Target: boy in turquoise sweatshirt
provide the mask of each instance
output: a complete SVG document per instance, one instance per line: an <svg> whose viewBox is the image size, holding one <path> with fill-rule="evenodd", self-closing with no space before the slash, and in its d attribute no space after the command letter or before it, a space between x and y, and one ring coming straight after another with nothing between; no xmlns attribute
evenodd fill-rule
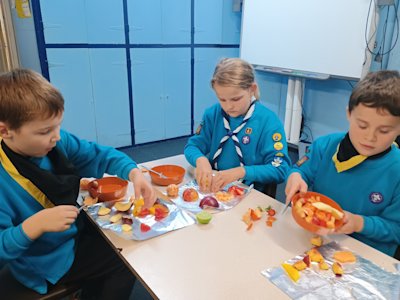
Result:
<svg viewBox="0 0 400 300"><path fill-rule="evenodd" d="M357 239L393 257L400 240L400 152L397 146L393 143L400 132L400 74L396 71L380 71L367 75L355 88L350 97L347 112L347 117L350 125L348 133L338 133L322 137L316 140L309 149L305 156L300 159L291 171L287 181L286 192L286 201L290 201L296 192L305 192L310 187L315 191L326 195L336 201L345 211L345 221L343 226L337 230L327 232L331 234L350 234Z"/></svg>
<svg viewBox="0 0 400 300"><path fill-rule="evenodd" d="M111 147L106 147L80 139L69 133L60 129L64 110L64 101L62 95L42 76L32 71L20 69L0 75L0 267L6 265L19 282L41 294L45 294L48 289L59 282L79 281L82 285L84 295L94 286L98 293L95 299L128 299L135 279L115 253L104 242L96 231L90 228L84 215L79 215L76 205L81 177L102 177L105 172L133 181L136 197L143 196L148 207L156 200L151 184L146 181L134 161L124 154Z"/></svg>

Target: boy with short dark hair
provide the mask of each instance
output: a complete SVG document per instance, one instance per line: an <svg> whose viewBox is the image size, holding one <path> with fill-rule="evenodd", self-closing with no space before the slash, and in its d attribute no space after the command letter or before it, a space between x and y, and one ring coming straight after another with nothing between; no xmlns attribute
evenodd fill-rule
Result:
<svg viewBox="0 0 400 300"><path fill-rule="evenodd" d="M64 110L64 101L62 95L42 76L32 71L20 69L0 75L0 266L7 265L17 280L26 286L42 294L46 293L47 289L58 282L78 281L84 285L88 281L88 286L96 281L97 299L127 299L133 286L135 278L115 254L104 246L98 233L89 230L79 213L76 204L81 177L102 177L106 172L132 181L135 189L135 197L144 196L146 206L151 206L155 200L155 194L150 184L144 177L134 161L124 154L111 147L106 147L82 140L67 132L60 129Z"/></svg>
<svg viewBox="0 0 400 300"><path fill-rule="evenodd" d="M361 241L389 255L393 256L400 239L400 150L393 143L400 132L400 74L396 71L380 71L367 75L355 88L350 97L347 112L349 123L349 129L348 133L333 134L319 138L312 145L304 157L300 159L291 171L287 181L286 192L288 202L296 192L306 192L309 186L315 191L326 195L334 200L346 211L344 226L328 233L342 233L349 234Z"/></svg>

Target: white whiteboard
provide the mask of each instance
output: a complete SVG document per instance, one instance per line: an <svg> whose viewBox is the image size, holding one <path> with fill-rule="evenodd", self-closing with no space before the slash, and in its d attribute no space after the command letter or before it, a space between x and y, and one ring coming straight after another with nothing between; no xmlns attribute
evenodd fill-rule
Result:
<svg viewBox="0 0 400 300"><path fill-rule="evenodd" d="M370 38L369 30L374 19L374 0L245 0L243 5L242 26L240 50L240 57L255 65L282 69L325 74L337 77L358 79L362 76L363 65L366 60L366 48L365 35ZM371 1L372 3L368 19L368 13Z"/></svg>

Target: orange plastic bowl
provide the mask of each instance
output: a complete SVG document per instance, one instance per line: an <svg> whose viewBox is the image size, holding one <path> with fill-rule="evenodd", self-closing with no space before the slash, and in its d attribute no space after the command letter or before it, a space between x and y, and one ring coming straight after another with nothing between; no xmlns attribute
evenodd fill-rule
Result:
<svg viewBox="0 0 400 300"><path fill-rule="evenodd" d="M120 200L126 195L128 186L128 181L122 179L117 177L105 177L100 179L96 179L88 183L88 189L90 196L94 198L98 198L99 202Z"/></svg>
<svg viewBox="0 0 400 300"><path fill-rule="evenodd" d="M298 200L302 198L306 198L307 199L313 197L319 197L319 201L327 204L334 208L335 208L341 212L343 212L343 210L335 201L328 197L322 194L315 192L308 192L304 193L297 193L292 199L292 215L298 225L307 230L314 233L318 232L320 230L327 230L327 228L323 226L319 226L313 223L309 223L303 218L300 215L295 208L295 205ZM343 224L343 218L339 220L335 220L335 229L340 228Z"/></svg>
<svg viewBox="0 0 400 300"><path fill-rule="evenodd" d="M162 186L166 186L170 184L177 184L181 183L183 179L185 174L185 170L184 168L177 165L161 165L151 168L155 171L162 174L168 178L163 178L159 176L159 175L152 172L149 172L151 179L154 184Z"/></svg>

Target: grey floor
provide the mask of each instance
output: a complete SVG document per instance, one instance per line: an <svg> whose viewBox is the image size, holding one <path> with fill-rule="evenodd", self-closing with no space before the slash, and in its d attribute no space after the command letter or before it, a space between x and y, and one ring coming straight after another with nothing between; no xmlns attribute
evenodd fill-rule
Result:
<svg viewBox="0 0 400 300"><path fill-rule="evenodd" d="M186 137L176 139L132 147L120 149L134 159L138 163L154 160L180 154L182 154L183 150L188 138ZM145 288L140 284L139 280L136 280L135 286L131 295L130 300L147 300L152 298ZM284 184L279 184L277 188L276 197L279 200L283 202L285 198L284 193ZM296 149L289 149L289 153L292 160L292 162L296 162L298 158L297 151Z"/></svg>

